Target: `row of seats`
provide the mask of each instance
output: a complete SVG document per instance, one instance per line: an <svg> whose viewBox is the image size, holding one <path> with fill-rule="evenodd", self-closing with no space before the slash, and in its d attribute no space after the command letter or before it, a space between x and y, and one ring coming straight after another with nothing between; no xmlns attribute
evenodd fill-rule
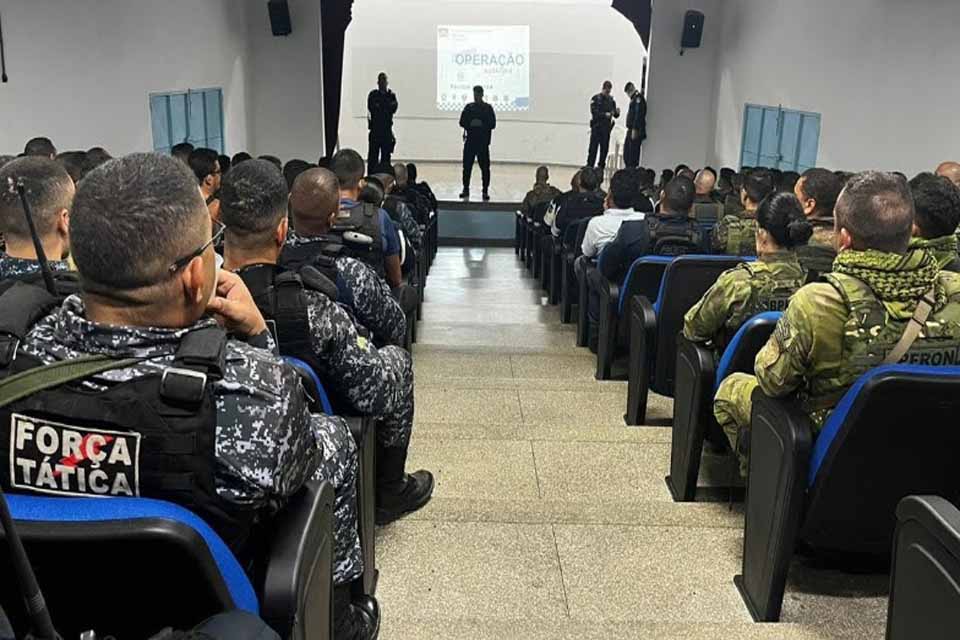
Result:
<svg viewBox="0 0 960 640"><path fill-rule="evenodd" d="M952 422L960 408L960 367L889 365L870 370L844 396L815 442L811 422L791 400L768 398L758 388L753 397L753 425L749 439L749 484L746 493L743 567L734 580L755 621L778 621L791 560L798 545L844 558L866 557L888 562L896 534L918 536L921 525L940 529L924 538L934 550L927 555L900 539L894 566L910 565L909 576L893 577L890 610L890 637L948 637L931 631L936 622L955 617L949 607L960 597L956 510L944 499L904 498L913 494L939 495L953 501L960 496L960 481L951 462L960 440ZM628 395L624 421L631 426L645 425L649 390L674 399L671 459L667 485L676 502L735 499L744 493L735 486L706 488L697 485L705 442L715 450L730 451L712 413L713 396L722 379L735 372L753 372L754 359L772 333L781 313L767 312L748 320L730 342L718 363L708 348L683 339L683 317L724 271L749 258L702 255L640 257L632 264L623 282L610 282L603 277L601 265L576 254L586 221L555 244L533 219L517 212L515 252L546 291L551 304L561 303L563 323L577 322L577 346L589 346L588 289L600 292L596 379L611 379L617 364L627 363ZM915 585L920 578L933 601L918 599L901 581ZM950 560L933 560L952 553Z"/></svg>

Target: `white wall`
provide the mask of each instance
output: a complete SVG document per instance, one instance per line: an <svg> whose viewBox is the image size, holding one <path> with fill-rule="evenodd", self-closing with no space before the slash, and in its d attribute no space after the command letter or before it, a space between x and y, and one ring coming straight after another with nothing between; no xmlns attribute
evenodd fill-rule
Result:
<svg viewBox="0 0 960 640"><path fill-rule="evenodd" d="M192 88L223 87L227 150L233 152L245 147L248 139L246 104L246 20L239 0L4 0L2 10L9 82L0 86L0 153L20 152L28 139L41 134L51 137L60 151L102 145L115 155L153 149L148 94Z"/></svg>
<svg viewBox="0 0 960 640"><path fill-rule="evenodd" d="M289 0L292 29L291 35L277 38L272 35L265 1L247 0L250 54L249 111L248 115L250 130L249 151L255 155L272 154L285 160L298 157L314 163L323 154L322 89L319 0Z"/></svg>
<svg viewBox="0 0 960 640"><path fill-rule="evenodd" d="M960 47L956 29L960 26L960 3L955 0L815 0L724 0L723 52L718 77L716 140L711 158L716 164L738 166L744 103L776 105L823 114L818 165L851 171L872 168L899 169L909 174L934 168L940 160L960 157L960 119L956 116L960 98L960 84L957 80L957 63Z"/></svg>
<svg viewBox="0 0 960 640"><path fill-rule="evenodd" d="M340 125L340 143L367 152L366 95L375 85L378 71L386 71L401 102L394 129L398 142L396 153L399 158L459 160L462 153L461 131L458 126L459 114L436 110L437 25L530 25L531 65L531 111L524 113L499 113L491 151L495 160L581 165L585 160L589 135L589 101L606 79L613 81L619 106L627 106L622 88L628 80L639 81L645 49L632 24L611 8L609 0L357 0L353 8L354 19L347 33L343 101ZM623 138L623 124L614 130L615 138Z"/></svg>
<svg viewBox="0 0 960 640"><path fill-rule="evenodd" d="M691 0L687 2L672 0L657 0L654 4L648 91L647 141L643 145L642 165L658 169L675 166L681 163L703 167L713 146L716 125L715 96L716 62L722 48L721 37L720 0ZM680 43L684 14L689 9L702 11L706 16L701 48L687 50L680 56ZM724 11L729 0L724 0L722 4Z"/></svg>

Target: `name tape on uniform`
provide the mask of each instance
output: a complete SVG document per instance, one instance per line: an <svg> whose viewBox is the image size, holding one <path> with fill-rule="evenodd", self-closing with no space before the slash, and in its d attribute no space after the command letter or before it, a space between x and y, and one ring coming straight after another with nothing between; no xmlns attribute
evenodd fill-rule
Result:
<svg viewBox="0 0 960 640"><path fill-rule="evenodd" d="M11 487L49 494L79 496L139 496L140 434L70 425L15 413L11 417L9 473Z"/></svg>

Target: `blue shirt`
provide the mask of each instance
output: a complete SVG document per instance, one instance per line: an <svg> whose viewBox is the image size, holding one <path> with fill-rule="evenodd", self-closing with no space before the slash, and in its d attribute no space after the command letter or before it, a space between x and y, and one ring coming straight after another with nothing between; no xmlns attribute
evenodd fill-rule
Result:
<svg viewBox="0 0 960 640"><path fill-rule="evenodd" d="M396 227L389 215L384 209L380 208L379 213L383 254L387 257L392 256L397 256L401 254L400 239ZM342 208L348 209L354 206L358 203L350 198L341 198L340 203Z"/></svg>

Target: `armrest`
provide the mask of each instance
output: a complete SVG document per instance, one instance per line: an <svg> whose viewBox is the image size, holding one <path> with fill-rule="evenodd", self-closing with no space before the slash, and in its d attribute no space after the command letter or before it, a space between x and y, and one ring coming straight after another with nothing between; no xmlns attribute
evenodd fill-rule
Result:
<svg viewBox="0 0 960 640"><path fill-rule="evenodd" d="M332 628L333 560L334 539L333 520L334 491L330 483L309 482L274 519L261 601L261 615L283 637L310 637ZM298 625L304 629L302 635L292 632Z"/></svg>
<svg viewBox="0 0 960 640"><path fill-rule="evenodd" d="M899 503L896 512L897 518L901 523L912 520L919 522L923 528L931 533L946 548L951 550L954 555L960 556L960 510L944 498L937 496L908 496Z"/></svg>
<svg viewBox="0 0 960 640"><path fill-rule="evenodd" d="M344 418L357 445L360 446L364 441L368 433L373 431L375 423L373 418L368 416L350 416Z"/></svg>

